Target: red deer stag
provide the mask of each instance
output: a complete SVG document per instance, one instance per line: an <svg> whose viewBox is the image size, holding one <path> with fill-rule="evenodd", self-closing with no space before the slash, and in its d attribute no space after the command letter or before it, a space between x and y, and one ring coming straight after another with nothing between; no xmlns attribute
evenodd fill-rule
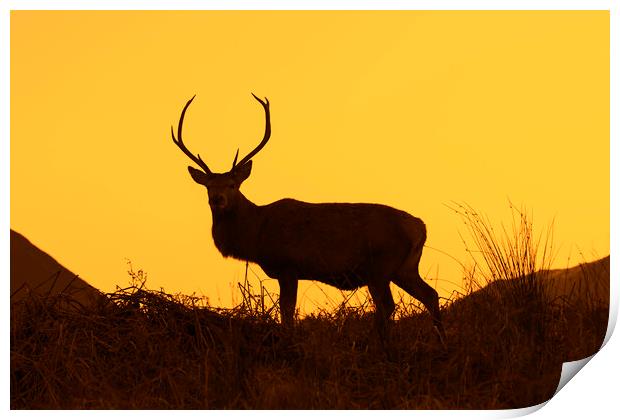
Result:
<svg viewBox="0 0 620 420"><path fill-rule="evenodd" d="M215 245L222 255L258 264L269 277L277 279L280 287L280 307L282 323L291 326L294 317L299 279L317 280L344 290L351 290L367 285L376 307L376 322L382 330L396 307L389 286L391 281L423 303L432 316L433 321L443 342L443 332L438 301L438 293L420 277L418 267L426 237L425 223L405 212L381 204L347 203L308 203L287 198L262 206L254 204L240 192L240 185L250 176L253 158L267 143L271 134L269 100L264 101L252 94L264 109L266 120L264 137L258 146L237 163L238 149L231 170L225 173L213 173L199 155L193 155L183 143L182 128L185 114L194 97L187 102L181 113L176 138L172 127L173 141L201 170L188 166L189 173L196 183L206 186L213 220L212 233Z"/></svg>

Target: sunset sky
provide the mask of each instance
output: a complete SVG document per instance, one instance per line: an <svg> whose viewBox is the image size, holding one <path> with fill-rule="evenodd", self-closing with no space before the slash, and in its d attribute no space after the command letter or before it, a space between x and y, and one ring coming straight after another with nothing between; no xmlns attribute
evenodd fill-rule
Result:
<svg viewBox="0 0 620 420"><path fill-rule="evenodd" d="M400 208L426 221L429 247L422 257L421 274L445 296L461 288L462 268L452 257L466 264L469 259L459 233L467 234L461 220L445 205L465 201L497 222L510 222L509 201L533 211L535 227L544 230L554 220L555 267L563 267L609 255L609 12L601 11L402 12L268 11L169 12L129 11L15 11L11 13L11 226L87 281L106 292L128 284L127 259L148 273L148 287L209 296L212 304L230 306L235 283L244 276L245 263L221 257L213 243L206 190L192 181L186 168L190 162L172 143L169 126L177 123L183 104L196 93L182 132L187 145L218 173L229 169L238 146L242 157L262 140L265 114L250 93L270 98L273 130L269 144L253 159L253 172L241 191L258 205L288 197L311 202L376 202ZM334 289L301 283L298 306L307 312L328 299L341 301ZM277 292L277 281L266 279L265 286ZM259 278L267 279L258 266L250 266Z"/></svg>

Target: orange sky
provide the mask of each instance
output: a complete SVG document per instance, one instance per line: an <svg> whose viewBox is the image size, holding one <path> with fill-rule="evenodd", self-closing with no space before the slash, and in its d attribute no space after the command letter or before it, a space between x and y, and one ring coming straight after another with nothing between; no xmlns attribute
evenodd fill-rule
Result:
<svg viewBox="0 0 620 420"><path fill-rule="evenodd" d="M209 295L213 304L231 305L232 285L244 276L244 263L220 257L210 237L211 219L205 190L192 182L185 168L189 162L171 142L170 131L188 97L198 94L186 118L184 137L192 151L200 154L214 171L228 170L237 147L245 154L262 139L264 115L249 92L271 99L273 139L254 160L253 173L241 190L258 205L286 197L309 201L378 202L402 209L425 220L429 233L428 244L466 263L468 259L458 232L466 233L458 217L444 205L454 201L466 201L498 222L509 220L508 199L533 211L537 227L544 228L555 217L556 266L562 267L609 254L609 13L605 11L403 12L278 12L20 11L11 14L11 226L92 284L106 291L128 283L126 259L149 273L149 287ZM445 296L461 284L462 270L455 261L429 248L422 257L421 272ZM308 311L328 298L306 281L300 289L300 307ZM328 286L324 287L331 299L341 299ZM277 292L277 281L267 280L265 284ZM259 277L266 278L257 266L252 267Z"/></svg>

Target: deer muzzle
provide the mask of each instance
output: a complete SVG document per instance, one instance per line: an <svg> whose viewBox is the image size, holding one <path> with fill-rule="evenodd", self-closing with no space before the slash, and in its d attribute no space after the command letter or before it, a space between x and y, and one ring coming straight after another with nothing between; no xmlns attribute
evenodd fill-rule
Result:
<svg viewBox="0 0 620 420"><path fill-rule="evenodd" d="M209 202L210 206L216 208L220 209L225 208L227 204L227 200L226 196L221 194L217 194L209 198Z"/></svg>

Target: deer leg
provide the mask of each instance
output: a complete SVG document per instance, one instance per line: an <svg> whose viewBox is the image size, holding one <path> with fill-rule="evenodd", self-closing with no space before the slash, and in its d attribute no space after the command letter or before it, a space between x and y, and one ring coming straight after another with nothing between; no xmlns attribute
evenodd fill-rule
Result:
<svg viewBox="0 0 620 420"><path fill-rule="evenodd" d="M386 336L388 322L395 309L395 305L388 282L369 282L368 287L376 309L375 318L375 323L381 338L385 340Z"/></svg>
<svg viewBox="0 0 620 420"><path fill-rule="evenodd" d="M434 326L444 347L445 347L445 334L442 322L437 291L425 282L420 276L417 270L411 272L399 274L398 278L394 280L394 283L413 297L421 302L431 314Z"/></svg>
<svg viewBox="0 0 620 420"><path fill-rule="evenodd" d="M442 322L437 291L425 282L419 274L419 264L423 249L424 239L411 248L409 255L397 273L393 281L396 285L421 302L431 314L435 329L445 350L446 348L445 333Z"/></svg>
<svg viewBox="0 0 620 420"><path fill-rule="evenodd" d="M278 280L280 288L280 311L282 324L288 327L293 325L297 297L298 279L290 278L283 278Z"/></svg>

